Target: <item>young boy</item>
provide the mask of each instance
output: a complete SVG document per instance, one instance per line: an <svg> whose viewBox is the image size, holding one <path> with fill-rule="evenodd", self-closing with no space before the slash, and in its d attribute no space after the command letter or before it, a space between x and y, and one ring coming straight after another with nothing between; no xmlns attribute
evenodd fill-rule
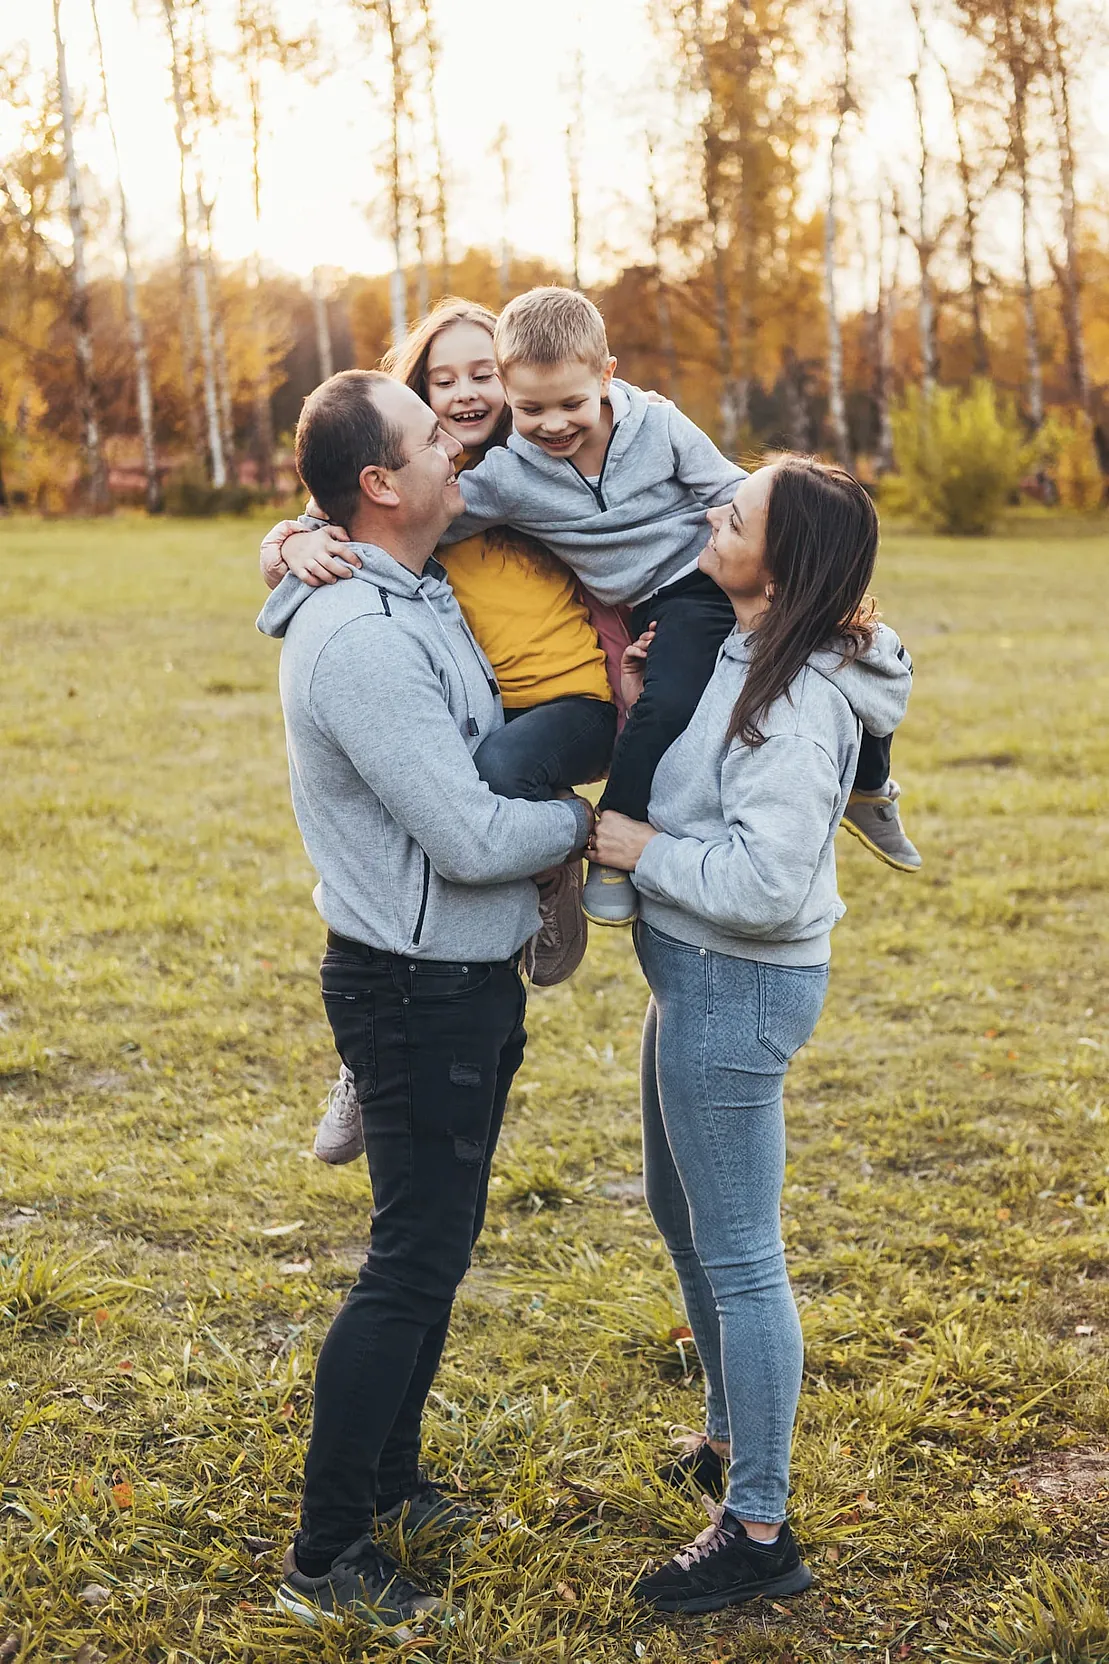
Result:
<svg viewBox="0 0 1109 1664"><path fill-rule="evenodd" d="M630 606L632 640L653 626L643 690L617 743L600 806L645 822L654 770L669 746L686 729L715 667L720 646L736 625L731 603L696 563L707 539L705 509L728 502L746 472L727 460L698 428L671 404L651 404L639 390L613 378L617 360L610 355L602 315L588 299L571 289L535 288L507 304L496 325L493 353L514 419L509 441L459 478L467 513L448 530L447 542L494 524L508 524L543 541L602 601ZM864 734L854 792L844 823L876 856L902 871L916 870L922 860L901 826L896 804L899 791L889 775L890 738ZM627 874L593 864L582 900L587 917L597 924L624 925L635 919L637 896Z"/></svg>

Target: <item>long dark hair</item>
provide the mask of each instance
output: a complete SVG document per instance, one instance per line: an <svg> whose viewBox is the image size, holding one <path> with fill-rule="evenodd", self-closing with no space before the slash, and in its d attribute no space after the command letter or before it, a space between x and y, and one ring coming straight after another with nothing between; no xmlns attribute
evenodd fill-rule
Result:
<svg viewBox="0 0 1109 1664"><path fill-rule="evenodd" d="M842 652L845 662L867 648L873 633L876 609L867 596L878 546L878 516L864 487L847 470L806 457L787 455L768 459L774 470L766 510L766 565L772 585L766 609L753 632L747 675L726 735L755 748L765 740L759 726L773 703L785 693L813 652L830 646Z"/></svg>

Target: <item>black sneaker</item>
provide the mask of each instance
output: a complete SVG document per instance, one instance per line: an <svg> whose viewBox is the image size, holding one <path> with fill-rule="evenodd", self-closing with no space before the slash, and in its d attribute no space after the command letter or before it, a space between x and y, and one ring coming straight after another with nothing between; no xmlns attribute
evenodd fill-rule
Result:
<svg viewBox="0 0 1109 1664"><path fill-rule="evenodd" d="M726 1490L728 1463L713 1449L706 1435L682 1434L682 1438L688 1440L688 1446L679 1457L657 1470L657 1476L665 1485L677 1489L692 1488L696 1494L722 1499Z"/></svg>
<svg viewBox="0 0 1109 1664"><path fill-rule="evenodd" d="M653 1575L640 1577L632 1592L636 1599L662 1612L707 1613L761 1596L777 1596L801 1593L810 1587L812 1575L802 1561L788 1524L783 1522L777 1542L764 1548L748 1537L739 1521L722 1508L714 1511L711 1525Z"/></svg>
<svg viewBox="0 0 1109 1664"><path fill-rule="evenodd" d="M488 1518L486 1511L458 1496L446 1493L422 1473L416 1488L411 1494L375 1515L376 1526L380 1529L399 1527L408 1539L417 1534L437 1535L453 1542L471 1541L479 1545L491 1541L496 1533Z"/></svg>
<svg viewBox="0 0 1109 1664"><path fill-rule="evenodd" d="M282 1580L275 1597L278 1607L309 1627L318 1628L328 1621L339 1622L352 1617L389 1631L388 1640L400 1644L415 1639L434 1623L447 1623L454 1616L451 1606L405 1577L396 1561L368 1535L355 1542L335 1559L328 1574L310 1579L297 1569L294 1550L290 1547L285 1556Z"/></svg>

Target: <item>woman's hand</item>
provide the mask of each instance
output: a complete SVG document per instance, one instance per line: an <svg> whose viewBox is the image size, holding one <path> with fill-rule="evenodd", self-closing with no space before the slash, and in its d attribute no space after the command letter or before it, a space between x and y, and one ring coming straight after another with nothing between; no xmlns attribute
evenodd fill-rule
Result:
<svg viewBox="0 0 1109 1664"><path fill-rule="evenodd" d="M648 843L658 834L649 824L635 821L615 811L606 810L597 819L587 851L589 858L601 864L629 872L633 871Z"/></svg>
<svg viewBox="0 0 1109 1664"><path fill-rule="evenodd" d="M346 547L350 540L345 530L338 526L328 525L312 531L299 530L286 538L280 550L288 570L312 587L332 583L341 578L349 578L361 564L357 555Z"/></svg>
<svg viewBox="0 0 1109 1664"><path fill-rule="evenodd" d="M657 625L653 620L647 630L643 632L637 640L629 644L622 655L620 668L621 692L625 707L630 710L642 692L648 650L655 636Z"/></svg>

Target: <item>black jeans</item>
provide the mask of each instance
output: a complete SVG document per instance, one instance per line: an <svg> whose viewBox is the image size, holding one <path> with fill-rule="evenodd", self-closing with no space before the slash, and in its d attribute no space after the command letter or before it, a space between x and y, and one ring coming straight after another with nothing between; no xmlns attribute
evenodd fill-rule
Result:
<svg viewBox="0 0 1109 1664"><path fill-rule="evenodd" d="M330 934L320 976L324 1002L340 1056L353 1072L361 1107L374 1204L367 1259L325 1339L317 1363L312 1433L306 1461L298 1553L303 1560L330 1560L369 1529L376 1501L387 1504L410 1492L416 1482L423 1408L445 1343L453 1301L484 1220L490 1169L512 1080L523 1058L525 995L515 962L462 964L409 961Z"/></svg>
<svg viewBox="0 0 1109 1664"><path fill-rule="evenodd" d="M616 734L617 714L615 703L586 696L567 696L528 708L504 710L505 726L489 735L474 754L476 770L496 794L507 798L547 801L561 788L571 788L600 778L609 766Z"/></svg>
<svg viewBox="0 0 1109 1664"><path fill-rule="evenodd" d="M600 808L618 811L638 821L645 821L654 773L666 750L685 731L711 678L722 643L735 627L735 614L724 592L706 575L698 571L670 585L633 610L630 627L633 641L655 620L658 629L647 660L643 689L617 742ZM889 774L890 739L880 739L863 732L855 783L864 791L881 788Z"/></svg>

